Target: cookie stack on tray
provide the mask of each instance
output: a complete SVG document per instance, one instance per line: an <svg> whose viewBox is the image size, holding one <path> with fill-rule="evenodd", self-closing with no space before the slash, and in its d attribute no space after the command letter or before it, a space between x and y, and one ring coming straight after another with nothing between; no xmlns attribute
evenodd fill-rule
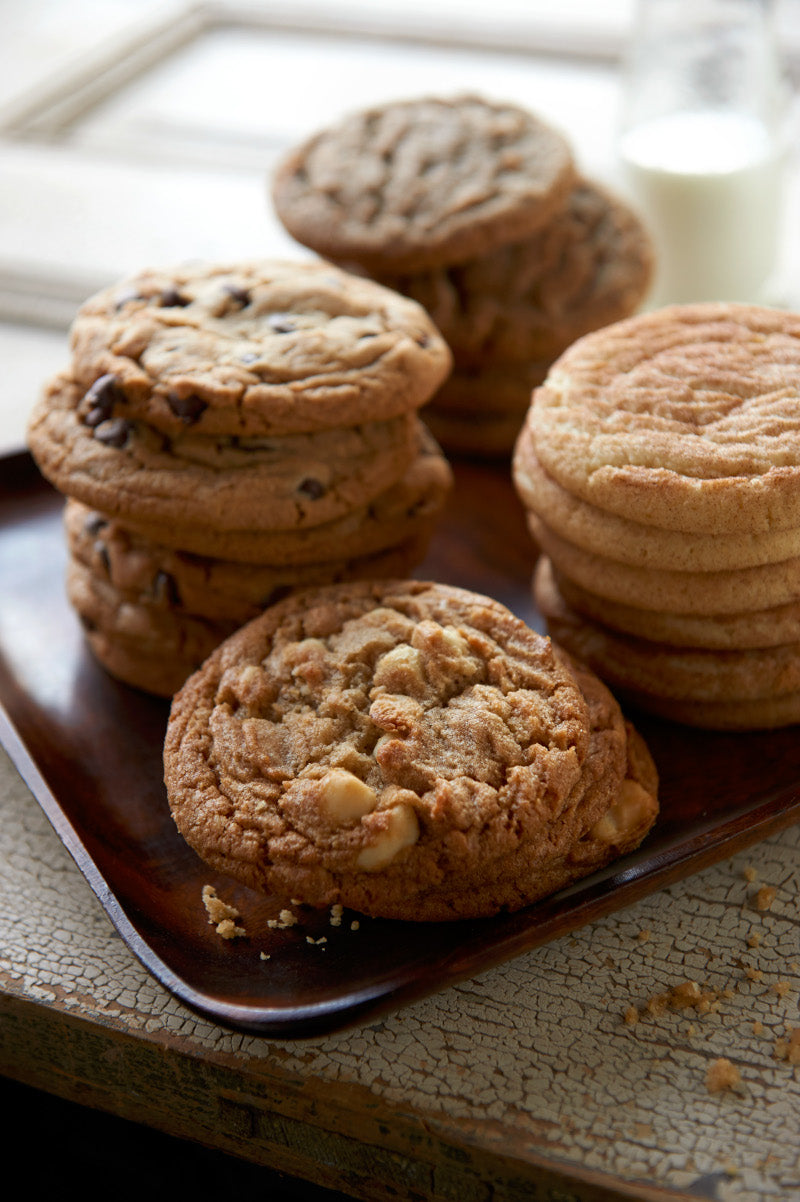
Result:
<svg viewBox="0 0 800 1202"><path fill-rule="evenodd" d="M550 364L578 336L635 312L650 286L653 262L651 242L636 213L607 189L578 175L569 142L557 131L520 107L470 95L394 102L354 114L309 139L280 163L271 186L275 210L289 232L304 245L421 302L454 352L454 371L433 399L427 418L445 450L491 456L509 454L529 405L532 388L542 382Z"/></svg>
<svg viewBox="0 0 800 1202"><path fill-rule="evenodd" d="M68 590L96 656L116 676L147 691L170 696L223 638L288 590L343 579L403 574L423 558L434 522L451 486L450 468L417 413L450 370L449 350L420 305L325 263L250 262L146 271L86 301L72 326L70 366L47 384L29 423L29 445L42 472L67 498Z"/></svg>
<svg viewBox="0 0 800 1202"><path fill-rule="evenodd" d="M689 724L720 729L770 728L800 721L800 316L749 305L700 304L671 307L624 321L582 338L560 358L535 396L515 452L514 477L534 537L543 553L536 568L535 595L554 638L645 709Z"/></svg>
<svg viewBox="0 0 800 1202"><path fill-rule="evenodd" d="M657 772L644 741L623 717L618 704L594 674L578 666L493 599L437 583L397 581L349 583L295 594L272 607L221 645L174 698L164 749L165 782L176 826L205 861L251 887L317 907L345 905L373 916L418 921L473 918L521 908L631 851L642 841L657 816Z"/></svg>

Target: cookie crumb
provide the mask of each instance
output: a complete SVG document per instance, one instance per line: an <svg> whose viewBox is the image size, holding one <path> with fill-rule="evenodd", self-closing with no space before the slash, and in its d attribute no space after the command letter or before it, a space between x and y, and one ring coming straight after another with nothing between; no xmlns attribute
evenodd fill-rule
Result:
<svg viewBox="0 0 800 1202"><path fill-rule="evenodd" d="M762 1020L755 1020L752 1025L752 1029L754 1034L759 1035L763 1034L764 1030L764 1026Z"/></svg>
<svg viewBox="0 0 800 1202"><path fill-rule="evenodd" d="M282 908L277 919L269 919L267 923L268 927L275 928L285 929L297 924L298 920L297 916L290 910Z"/></svg>
<svg viewBox="0 0 800 1202"><path fill-rule="evenodd" d="M683 1008L689 1006L694 1006L700 1001L702 996L700 988L697 982L688 980L673 988L670 997L671 1004L677 1008Z"/></svg>
<svg viewBox="0 0 800 1202"><path fill-rule="evenodd" d="M625 1023L629 1028L635 1026L638 1022L640 1017L638 1009L632 1005L626 1008L623 1018Z"/></svg>
<svg viewBox="0 0 800 1202"><path fill-rule="evenodd" d="M638 931L637 940L641 942L649 941L651 933L649 929L645 928Z"/></svg>
<svg viewBox="0 0 800 1202"><path fill-rule="evenodd" d="M357 931L360 926L359 920L353 920L350 925L350 931Z"/></svg>
<svg viewBox="0 0 800 1202"><path fill-rule="evenodd" d="M224 939L229 940L246 936L246 930L242 927L238 925L230 918L226 918L219 922L216 927L217 934Z"/></svg>
<svg viewBox="0 0 800 1202"><path fill-rule="evenodd" d="M781 979L774 983L771 987L774 992L781 998L785 997L788 993L791 987L791 983L787 980Z"/></svg>
<svg viewBox="0 0 800 1202"><path fill-rule="evenodd" d="M321 945L327 943L327 937L324 935L316 939L311 936L306 936L306 943L313 945Z"/></svg>
<svg viewBox="0 0 800 1202"><path fill-rule="evenodd" d="M761 932L754 930L748 937L747 942L747 946L752 949L758 948L760 945L762 940L762 936Z"/></svg>
<svg viewBox="0 0 800 1202"><path fill-rule="evenodd" d="M787 1038L776 1040L773 1052L774 1059L785 1061L792 1065L800 1065L800 1027L787 1030Z"/></svg>
<svg viewBox="0 0 800 1202"><path fill-rule="evenodd" d="M776 887L764 885L758 890L755 896L755 906L758 911L768 911L771 907L777 895Z"/></svg>
<svg viewBox="0 0 800 1202"><path fill-rule="evenodd" d="M763 971L750 966L745 966L745 974L748 979L759 983L763 978Z"/></svg>
<svg viewBox="0 0 800 1202"><path fill-rule="evenodd" d="M751 866L746 866L743 871L743 875L748 882L752 883L756 881L758 877L758 872L756 868Z"/></svg>
<svg viewBox="0 0 800 1202"><path fill-rule="evenodd" d="M332 905L329 920L331 926L337 927L341 925L344 906L339 903Z"/></svg>
<svg viewBox="0 0 800 1202"><path fill-rule="evenodd" d="M246 936L246 931L244 927L235 923L241 916L237 909L219 898L214 887L210 885L204 885L202 891L202 900L208 916L209 924L215 925L217 934L226 939L232 939Z"/></svg>
<svg viewBox="0 0 800 1202"><path fill-rule="evenodd" d="M706 1078L706 1087L709 1093L714 1093L730 1089L734 1089L740 1084L741 1076L739 1069L727 1058L719 1058L712 1062L707 1071Z"/></svg>
<svg viewBox="0 0 800 1202"><path fill-rule="evenodd" d="M263 961L267 961L271 959L271 955L262 951L261 950L259 958Z"/></svg>

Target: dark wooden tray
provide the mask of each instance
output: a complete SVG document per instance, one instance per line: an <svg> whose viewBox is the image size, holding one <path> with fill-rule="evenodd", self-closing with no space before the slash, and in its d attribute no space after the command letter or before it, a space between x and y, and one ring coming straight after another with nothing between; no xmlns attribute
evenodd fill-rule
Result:
<svg viewBox="0 0 800 1202"><path fill-rule="evenodd" d="M65 557L60 517L61 499L42 480L24 453L0 459L0 705L0 739L125 941L153 974L189 1006L225 1026L286 1038L309 1035L360 1021L468 977L623 906L800 819L800 743L796 729L743 735L710 734L632 715L650 744L661 774L662 817L638 853L517 915L453 924L409 924L361 919L356 931L350 914L334 929L325 916L300 909L301 923L286 930L267 926L281 906L208 871L177 834L169 814L162 780L161 751L168 705L115 682L91 658L62 588ZM456 464L456 492L420 577L441 580L493 595L540 629L528 587L535 554L506 469L462 461ZM240 909L249 938L225 941L209 926L200 895L206 882Z"/></svg>

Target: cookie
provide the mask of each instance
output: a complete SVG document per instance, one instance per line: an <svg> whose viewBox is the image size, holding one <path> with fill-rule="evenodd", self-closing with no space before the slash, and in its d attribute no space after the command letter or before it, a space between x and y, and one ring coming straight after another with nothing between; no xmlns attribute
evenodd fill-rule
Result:
<svg viewBox="0 0 800 1202"><path fill-rule="evenodd" d="M623 634L577 613L569 607L552 580L538 572L535 582L536 604L545 617L552 637L573 655L588 665L613 687L634 691L641 704L646 707L651 696L679 701L718 702L755 701L800 691L800 642L741 650L709 650L669 647L657 642Z"/></svg>
<svg viewBox="0 0 800 1202"><path fill-rule="evenodd" d="M800 420L796 400L800 386L800 315L748 305L714 304L674 306L622 321L579 339L554 365L544 385L536 391L529 420L535 453L545 470L567 491L595 506L641 524L695 534L730 535L800 528Z"/></svg>
<svg viewBox="0 0 800 1202"><path fill-rule="evenodd" d="M541 556L535 570L537 579L543 576L546 591L556 587L567 605L577 613L622 633L676 647L703 648L713 650L739 650L800 642L800 599L770 608L738 613L699 615L659 611L609 600L585 589L554 569L547 556Z"/></svg>
<svg viewBox="0 0 800 1202"><path fill-rule="evenodd" d="M158 696L171 697L222 641L239 627L237 621L213 621L125 596L82 564L71 560L67 570L67 596L80 620L88 643L96 658L111 675L129 685Z"/></svg>
<svg viewBox="0 0 800 1202"><path fill-rule="evenodd" d="M633 566L678 571L712 571L745 568L797 558L800 554L800 527L755 533L744 531L732 534L694 534L645 525L594 506L562 487L542 466L535 452L531 427L529 422L521 431L514 450L513 471L515 487L525 507L539 515L550 529L567 541L583 549Z"/></svg>
<svg viewBox="0 0 800 1202"><path fill-rule="evenodd" d="M585 550L558 536L530 510L525 518L534 540L553 562L558 571L584 589L602 598L628 605L633 604L647 610L709 616L758 611L791 604L800 595L800 558L746 568L712 572L673 571L633 566Z"/></svg>
<svg viewBox="0 0 800 1202"><path fill-rule="evenodd" d="M338 586L297 595L271 608L221 646L173 701L165 745L165 778L174 820L185 838L209 864L253 887L317 906L343 904L376 916L422 921L474 917L520 907L581 873L581 866L564 867L571 850L618 800L626 768L626 742L617 707L605 689L586 701L574 673L552 647L495 601L452 587L421 582L393 581Z"/></svg>
<svg viewBox="0 0 800 1202"><path fill-rule="evenodd" d="M425 411L425 420L428 425L432 411L438 415L449 413L460 416L474 415L499 419L515 417L518 429L527 414L534 388L543 382L549 368L549 364L537 362L506 364L502 363L456 369L438 390Z"/></svg>
<svg viewBox="0 0 800 1202"><path fill-rule="evenodd" d="M432 408L426 416L432 431L440 443L452 455L474 456L486 459L508 459L513 449L520 425L521 418L515 414L484 414L476 412L459 412L455 410Z"/></svg>
<svg viewBox="0 0 800 1202"><path fill-rule="evenodd" d="M448 98L431 97L393 102L353 114L308 139L280 163L273 178L272 197L278 216L292 236L326 258L354 262L369 271L415 271L486 254L508 242L524 238L546 223L566 200L575 178L570 146L561 134L516 105L490 101L475 94Z"/></svg>
<svg viewBox="0 0 800 1202"><path fill-rule="evenodd" d="M374 282L350 275L325 262L254 261L227 265L204 264L145 271L98 293L80 308L71 331L72 373L81 395L80 416L92 429L105 421L139 420L173 438L187 433L248 437L308 433L396 418L425 403L450 370L450 351L421 307Z"/></svg>
<svg viewBox="0 0 800 1202"><path fill-rule="evenodd" d="M426 533L370 555L286 567L245 563L194 555L151 542L122 524L71 499L65 506L64 518L67 543L72 559L89 571L93 577L115 591L118 606L123 603L186 614L239 627L293 590L345 580L404 576L424 557L427 547Z"/></svg>
<svg viewBox="0 0 800 1202"><path fill-rule="evenodd" d="M426 309L453 352L456 368L475 365L553 360L581 335L634 313L649 288L654 265L651 241L640 219L619 197L587 179L577 181L564 204L545 225L524 241L510 242L481 257L450 263L427 272L377 277L389 287L415 299Z"/></svg>
<svg viewBox="0 0 800 1202"><path fill-rule="evenodd" d="M406 414L383 422L306 434L249 438L177 436L170 437L145 424L113 417L91 424L83 410L81 386L63 372L50 381L32 415L28 431L29 445L41 471L59 491L111 516L153 523L212 528L217 531L244 529L256 531L307 527L329 522L372 500L401 476L414 459L419 440L415 414Z"/></svg>
<svg viewBox="0 0 800 1202"><path fill-rule="evenodd" d="M630 722L622 718L617 702L595 674L584 664L566 655L563 648L557 648L558 655L567 662L587 702L596 752L588 758L596 773L599 765L611 757L598 754L600 740L619 742L621 735L624 741L625 761L623 779L615 788L613 801L608 806L605 795L598 808L588 815L584 804L588 795L596 801L601 791L596 780L586 788L580 809L582 830L558 870L553 865L551 883L554 891L569 882L578 866L582 875L605 866L613 859L633 851L642 842L658 816L658 772L646 742Z"/></svg>
<svg viewBox="0 0 800 1202"><path fill-rule="evenodd" d="M126 520L126 525L152 542L204 556L278 566L315 564L328 559L333 552L343 559L353 559L384 551L412 539L429 537L452 488L453 478L450 466L427 429L419 423L416 457L405 474L371 501L330 522L282 530L232 529L222 531L208 527L144 519L141 515Z"/></svg>
<svg viewBox="0 0 800 1202"><path fill-rule="evenodd" d="M710 701L698 701L685 698L677 699L652 695L641 695L632 689L626 689L626 695L629 702L660 717L679 723L705 729L724 731L742 731L770 730L797 724L800 720L800 691L785 693L772 697L759 698L752 700Z"/></svg>

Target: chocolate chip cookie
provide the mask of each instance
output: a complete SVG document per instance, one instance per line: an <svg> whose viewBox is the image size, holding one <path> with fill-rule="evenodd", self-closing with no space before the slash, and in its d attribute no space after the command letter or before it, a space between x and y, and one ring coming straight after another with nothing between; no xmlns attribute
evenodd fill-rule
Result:
<svg viewBox="0 0 800 1202"><path fill-rule="evenodd" d="M423 308L385 288L321 262L252 261L234 264L206 264L144 271L100 292L82 305L71 330L72 374L81 395L81 418L91 429L109 421L139 420L173 438L187 432L238 437L305 433L391 419L423 405L450 371L450 353Z"/></svg>
<svg viewBox="0 0 800 1202"><path fill-rule="evenodd" d="M167 435L144 422L101 415L95 421L92 409L86 409L82 387L66 373L59 373L46 387L29 423L28 440L41 471L59 490L107 514L126 519L222 531L242 529L262 531L303 528L329 522L369 502L404 474L416 455L419 442L418 421L413 412L362 425L283 436Z"/></svg>

